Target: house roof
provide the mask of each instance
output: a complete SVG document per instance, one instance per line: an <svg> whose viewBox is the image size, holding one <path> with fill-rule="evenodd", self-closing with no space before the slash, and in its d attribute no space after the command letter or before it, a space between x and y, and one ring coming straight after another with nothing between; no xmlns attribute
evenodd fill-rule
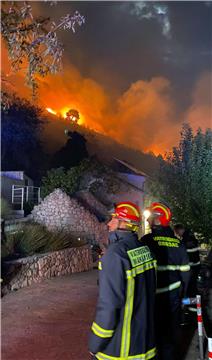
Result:
<svg viewBox="0 0 212 360"><path fill-rule="evenodd" d="M114 158L114 160L123 165L127 168L131 170L131 171L137 175L145 177L148 177L148 175L142 171L134 167L134 166L127 162L119 159L118 158Z"/></svg>
<svg viewBox="0 0 212 360"><path fill-rule="evenodd" d="M30 179L31 179L27 174L26 176L25 172L20 170L21 171L14 170L16 171L2 171L1 170L0 175L11 179L22 180L24 180L24 177Z"/></svg>

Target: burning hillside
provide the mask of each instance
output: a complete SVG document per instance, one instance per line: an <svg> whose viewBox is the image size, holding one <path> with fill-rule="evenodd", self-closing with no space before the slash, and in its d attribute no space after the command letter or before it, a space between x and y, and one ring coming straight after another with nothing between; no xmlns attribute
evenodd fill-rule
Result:
<svg viewBox="0 0 212 360"><path fill-rule="evenodd" d="M79 125L82 125L83 123L83 118L81 114L76 110L74 109L70 109L67 107L64 108L58 111L52 109L48 107L45 110L51 114L55 115L60 118L62 117L64 119L73 123L75 123Z"/></svg>
<svg viewBox="0 0 212 360"><path fill-rule="evenodd" d="M211 74L208 72L202 73L197 81L194 85L193 91L190 97L190 104L187 109L180 111L174 98L172 85L169 80L164 77L154 77L148 80L138 80L131 84L125 92L116 96L112 93L106 92L102 85L90 78L83 77L75 66L69 63L64 68L63 72L54 76L49 76L39 79L39 94L38 105L46 109L51 115L53 137L60 137L57 128L62 120L66 121L65 127L68 124L66 120L77 122L78 125L84 125L88 128L94 130L99 133L106 135L123 144L145 152L152 151L156 154L162 153L171 150L172 146L178 144L181 126L184 121L189 121L192 127L196 129L200 126L204 129L211 126L211 103L210 94ZM17 74L9 78L19 96L25 97L29 99L31 95L29 89L24 86L23 74ZM75 108L79 113L79 119L75 118L71 113L67 120L67 113ZM8 61L6 57L5 50L3 48L4 68ZM49 144L53 140L48 137ZM5 74L9 70L5 69Z"/></svg>
<svg viewBox="0 0 212 360"><path fill-rule="evenodd" d="M86 145L89 155L94 155L109 164L115 158L124 159L136 167L144 171L145 173L150 174L158 167L158 159L152 154L146 154L141 151L135 150L122 144L107 136L93 130L84 125L85 124L80 125L73 122L68 122L65 118L49 113L48 121L45 125L42 134L42 141L48 154L53 154L66 144L67 140L67 136L65 134L65 130L72 131L76 131L86 138ZM51 137L51 142L48 141Z"/></svg>

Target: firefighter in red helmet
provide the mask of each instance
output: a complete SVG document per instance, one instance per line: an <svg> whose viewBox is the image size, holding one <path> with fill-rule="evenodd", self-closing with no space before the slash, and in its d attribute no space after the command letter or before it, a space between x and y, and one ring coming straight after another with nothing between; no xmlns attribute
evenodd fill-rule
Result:
<svg viewBox="0 0 212 360"><path fill-rule="evenodd" d="M164 227L168 227L170 223L172 215L170 209L166 206L160 203L156 202L155 202L151 204L151 205L148 209L150 213L148 220L151 224L154 219L154 222L158 222L158 224Z"/></svg>
<svg viewBox="0 0 212 360"><path fill-rule="evenodd" d="M159 360L171 360L178 359L175 347L178 341L180 320L181 298L187 296L187 290L190 274L189 260L185 248L177 237L175 237L174 233L169 225L171 220L172 215L170 209L162 203L155 202L146 210L147 220L151 228L151 233L146 235L141 239L144 244L147 244L157 260L157 279L156 302L156 335L158 351L158 356Z"/></svg>
<svg viewBox="0 0 212 360"><path fill-rule="evenodd" d="M123 202L116 205L115 210L108 224L109 232L115 233L116 237L116 241L111 243L105 255L102 257L99 269L99 296L95 320L92 325L92 330L89 342L89 349L96 359L102 360L125 359L154 359L156 355L154 332L154 307L156 283L155 271L156 263L148 247L143 245L138 239L137 230L141 222L141 217L139 209L136 205L130 202Z"/></svg>

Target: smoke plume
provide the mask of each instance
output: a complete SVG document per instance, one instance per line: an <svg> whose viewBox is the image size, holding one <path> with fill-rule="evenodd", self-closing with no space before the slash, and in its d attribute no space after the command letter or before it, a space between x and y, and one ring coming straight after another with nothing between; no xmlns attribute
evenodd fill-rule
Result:
<svg viewBox="0 0 212 360"><path fill-rule="evenodd" d="M78 110L80 114L81 122L84 126L111 137L119 142L136 149L147 152L151 151L157 154L167 152L178 143L181 125L184 121L188 121L195 130L199 127L205 128L211 126L211 90L212 78L209 72L202 74L195 85L191 97L191 104L185 112L179 113L177 105L173 96L172 85L168 79L160 76L147 80L139 80L131 84L127 90L117 98L106 92L102 86L91 78L86 78L71 64L66 64L62 73L44 78L39 80L39 95L38 104L44 108L51 108L59 114L63 114L71 108ZM63 118L47 114L49 121L44 130L45 141L55 147L62 146L66 140L64 130L68 125ZM30 97L30 92L24 85L23 74L9 76L8 79L19 96ZM8 60L3 47L2 64L4 72L8 73Z"/></svg>

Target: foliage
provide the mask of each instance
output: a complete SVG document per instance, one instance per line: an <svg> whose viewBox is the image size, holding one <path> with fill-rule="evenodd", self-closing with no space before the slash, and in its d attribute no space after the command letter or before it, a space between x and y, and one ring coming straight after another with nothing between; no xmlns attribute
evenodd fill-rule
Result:
<svg viewBox="0 0 212 360"><path fill-rule="evenodd" d="M212 217L212 132L209 128L204 134L200 128L195 135L188 124L184 124L181 134L181 139L178 147L174 148L171 153L167 155L166 159L160 159L160 168L158 172L150 185L150 190L151 194L156 196L159 200L164 201L170 205L174 217L174 221L181 222L188 226L201 237L212 242L212 233L211 229Z"/></svg>
<svg viewBox="0 0 212 360"><path fill-rule="evenodd" d="M1 218L4 219L8 217L8 214L9 216L11 212L11 208L8 203L5 199L1 197Z"/></svg>
<svg viewBox="0 0 212 360"><path fill-rule="evenodd" d="M76 131L68 131L67 134L69 138L66 144L54 155L53 162L53 167L57 168L58 167L65 167L63 168L68 169L71 167L79 165L80 162L87 157L88 157L88 152L86 146L86 141L85 137L78 132Z"/></svg>
<svg viewBox="0 0 212 360"><path fill-rule="evenodd" d="M115 173L107 166L101 163L94 157L84 159L79 165L66 170L62 167L48 171L46 176L42 180L42 184L41 189L42 197L46 196L52 192L57 188L61 189L70 195L79 190L88 190L95 194L100 191L101 192L103 191L109 193L116 193L119 189L120 185L120 181L115 177Z"/></svg>
<svg viewBox="0 0 212 360"><path fill-rule="evenodd" d="M33 209L35 204L33 203L35 202L24 202L23 206L24 212L24 216L26 216L30 214L31 214L31 213Z"/></svg>
<svg viewBox="0 0 212 360"><path fill-rule="evenodd" d="M7 259L7 257L11 256L9 255L14 255L14 246L15 248L13 237L11 236L7 236L4 242L1 242L1 259Z"/></svg>
<svg viewBox="0 0 212 360"><path fill-rule="evenodd" d="M79 121L80 117L79 113L78 111L74 109L70 109L66 114L66 119L67 121L71 121L75 123L77 123Z"/></svg>
<svg viewBox="0 0 212 360"><path fill-rule="evenodd" d="M66 233L60 232L50 232L44 227L40 225L32 223L25 225L16 232L7 236L6 243L2 247L2 258L13 257L30 256L34 254L60 250L69 247L76 247L84 245L86 243L85 240L79 240L72 235Z"/></svg>
<svg viewBox="0 0 212 360"><path fill-rule="evenodd" d="M60 167L62 168L52 169L48 171L46 176L42 178L41 195L43 198L52 192L57 188L59 188L68 194L72 194L76 191L77 191L79 184L80 173L80 169L77 168L79 167L74 167L67 171L64 168Z"/></svg>
<svg viewBox="0 0 212 360"><path fill-rule="evenodd" d="M5 170L22 170L27 172L28 174L35 173L37 162L44 158L42 151L42 145L40 141L40 135L43 124L41 118L42 110L33 105L27 100L18 98L15 94L9 98L11 98L11 102L9 108L3 108L2 111L2 163L2 168Z"/></svg>
<svg viewBox="0 0 212 360"><path fill-rule="evenodd" d="M37 79L39 75L43 77L49 74L53 74L61 70L62 63L63 47L57 36L57 32L62 29L75 31L77 25L81 26L85 21L84 17L80 15L78 11L76 11L73 16L68 14L61 18L57 24L48 17L39 16L34 16L30 2L14 1L4 1L2 4L1 14L2 36L7 46L11 62L12 70L16 72L24 68L26 72L26 78L27 84L32 88L34 95L37 88Z"/></svg>

